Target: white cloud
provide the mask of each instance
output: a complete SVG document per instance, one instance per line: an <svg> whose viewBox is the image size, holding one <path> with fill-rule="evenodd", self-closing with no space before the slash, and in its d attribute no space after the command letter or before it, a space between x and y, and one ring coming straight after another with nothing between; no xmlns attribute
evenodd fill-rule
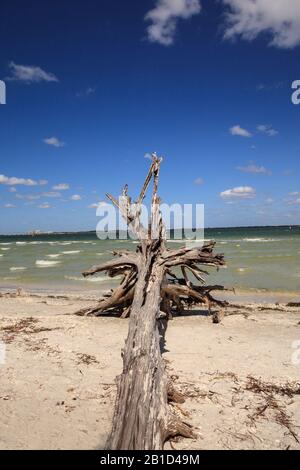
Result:
<svg viewBox="0 0 300 470"><path fill-rule="evenodd" d="M224 199L251 199L255 197L256 195L255 189L251 187L246 186L242 186L240 187L232 188L220 193L220 197Z"/></svg>
<svg viewBox="0 0 300 470"><path fill-rule="evenodd" d="M18 199L27 200L32 201L40 199L40 194L30 194L26 195L18 193L16 193L15 196Z"/></svg>
<svg viewBox="0 0 300 470"><path fill-rule="evenodd" d="M70 199L73 201L78 201L82 199L82 197L80 195L76 194L74 195L72 195Z"/></svg>
<svg viewBox="0 0 300 470"><path fill-rule="evenodd" d="M59 192L49 191L51 192L46 192L35 194L26 194L16 193L15 196L18 199L20 199L32 201L40 199L42 197L49 198L47 197L53 198L57 198L61 197L61 193Z"/></svg>
<svg viewBox="0 0 300 470"><path fill-rule="evenodd" d="M257 91L270 91L279 89L283 87L284 86L284 82L283 81L280 81L269 84L261 83L256 87Z"/></svg>
<svg viewBox="0 0 300 470"><path fill-rule="evenodd" d="M274 201L274 199L270 197L268 198L267 198L265 202L268 204L272 204Z"/></svg>
<svg viewBox="0 0 300 470"><path fill-rule="evenodd" d="M246 166L240 166L236 167L236 169L242 172L256 174L260 174L271 175L271 171L266 169L264 166L258 166L254 164L250 164Z"/></svg>
<svg viewBox="0 0 300 470"><path fill-rule="evenodd" d="M56 185L51 188L58 191L62 191L70 189L70 187L68 183L61 183Z"/></svg>
<svg viewBox="0 0 300 470"><path fill-rule="evenodd" d="M296 192L292 192L288 194L291 196L300 196L300 192L294 191Z"/></svg>
<svg viewBox="0 0 300 470"><path fill-rule="evenodd" d="M223 3L230 8L226 15L226 25L225 38L230 39L239 36L246 40L251 41L258 37L261 33L268 33L271 38L268 44L280 48L291 48L300 45L300 4L299 0L223 0Z"/></svg>
<svg viewBox="0 0 300 470"><path fill-rule="evenodd" d="M46 138L42 141L46 144L52 146L57 147L57 148L65 146L65 143L61 141L56 137L49 137L51 138Z"/></svg>
<svg viewBox="0 0 300 470"><path fill-rule="evenodd" d="M11 187L10 189L9 187L9 192L13 193L18 191L17 190L15 187Z"/></svg>
<svg viewBox="0 0 300 470"><path fill-rule="evenodd" d="M55 198L61 197L61 193L56 191L49 191L51 192L46 192L41 194L42 197L46 197Z"/></svg>
<svg viewBox="0 0 300 470"><path fill-rule="evenodd" d="M296 205L300 204L300 198L295 198L297 199L285 201L289 204L287 205Z"/></svg>
<svg viewBox="0 0 300 470"><path fill-rule="evenodd" d="M270 125L258 125L257 127L257 131L261 133L268 135L266 136L272 137L276 136L279 132L276 130Z"/></svg>
<svg viewBox="0 0 300 470"><path fill-rule="evenodd" d="M4 175L0 175L0 184L3 184L11 186L21 185L28 186L34 186L47 184L47 180L42 180L36 181L32 179L19 178L15 177L8 177Z"/></svg>
<svg viewBox="0 0 300 470"><path fill-rule="evenodd" d="M43 209L47 209L51 208L51 205L48 203L44 203L40 205L39 204L38 208Z"/></svg>
<svg viewBox="0 0 300 470"><path fill-rule="evenodd" d="M4 207L7 208L15 208L16 206L12 204L5 204Z"/></svg>
<svg viewBox="0 0 300 470"><path fill-rule="evenodd" d="M101 202L91 204L87 207L89 208L98 209L96 208L107 206L108 204L108 203L104 201L99 201Z"/></svg>
<svg viewBox="0 0 300 470"><path fill-rule="evenodd" d="M187 19L200 13L201 9L200 0L157 0L155 8L149 11L145 16L145 20L151 22L147 29L148 40L151 42L156 42L165 46L173 45L176 32L177 24L179 19Z"/></svg>
<svg viewBox="0 0 300 470"><path fill-rule="evenodd" d="M12 61L9 66L11 72L11 76L7 77L8 80L19 81L25 82L26 84L32 83L36 83L44 81L45 82L59 82L58 78L53 74L45 71L41 68L37 66L21 65L16 64Z"/></svg>
<svg viewBox="0 0 300 470"><path fill-rule="evenodd" d="M243 128L239 125L235 125L229 129L230 133L234 136L239 136L248 138L252 137L252 134L247 130Z"/></svg>
<svg viewBox="0 0 300 470"><path fill-rule="evenodd" d="M203 185L204 183L204 179L200 177L199 177L194 180L194 184L199 185Z"/></svg>
<svg viewBox="0 0 300 470"><path fill-rule="evenodd" d="M78 97L86 97L91 95L95 93L96 89L95 87L89 87L84 90L80 92L77 92L76 95Z"/></svg>

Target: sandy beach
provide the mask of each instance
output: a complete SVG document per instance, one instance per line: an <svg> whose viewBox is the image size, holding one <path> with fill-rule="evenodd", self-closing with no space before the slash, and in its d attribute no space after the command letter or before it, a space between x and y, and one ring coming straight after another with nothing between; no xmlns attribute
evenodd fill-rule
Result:
<svg viewBox="0 0 300 470"><path fill-rule="evenodd" d="M186 418L196 429L199 438L192 440L180 438L166 444L165 448L184 449L300 449L300 364L292 360L294 342L300 339L300 307L287 307L279 305L246 304L226 310L221 324L214 324L204 311L196 310L175 318L168 323L164 355L169 373L178 388L186 395L186 401L177 412L186 414ZM110 428L116 389L115 378L122 370L121 352L127 332L128 322L112 316L95 318L74 316L73 312L91 303L93 298L85 299L77 296L23 295L18 297L2 294L0 301L0 339L6 350L5 358L0 365L0 449L102 449Z"/></svg>

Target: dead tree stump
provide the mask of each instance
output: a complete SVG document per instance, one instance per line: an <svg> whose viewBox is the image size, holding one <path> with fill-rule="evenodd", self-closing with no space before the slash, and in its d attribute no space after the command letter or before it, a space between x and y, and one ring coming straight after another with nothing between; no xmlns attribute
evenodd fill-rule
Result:
<svg viewBox="0 0 300 470"><path fill-rule="evenodd" d="M140 241L135 253L127 250L115 252L116 259L95 267L82 274L86 276L105 271L111 278L122 273L122 280L118 288L100 300L98 305L76 312L80 315L100 315L111 311L118 312L123 317L130 316L128 333L123 354L123 371L118 380L118 388L112 427L106 447L111 450L162 450L165 441L172 436L196 437L192 427L175 412L175 403L184 401L183 397L174 387L166 373L164 361L161 354L159 327L160 318L171 318L173 310L180 311L195 304L205 304L210 311L210 305L225 304L214 299L210 293L214 290L224 290L223 286L204 286L203 274L207 274L198 265L219 267L225 265L223 255L213 253L215 242L209 242L200 247L189 248L185 247L173 251L166 247L165 229L160 212L160 201L157 193L160 167L162 159L153 154L151 166L137 202L132 204L125 187L119 201L110 195L106 195L120 211L127 222L129 228ZM146 229L141 223L141 207L151 180L153 184L150 221ZM171 271L180 266L184 278L179 278ZM191 273L200 285L193 284L188 277L187 272Z"/></svg>

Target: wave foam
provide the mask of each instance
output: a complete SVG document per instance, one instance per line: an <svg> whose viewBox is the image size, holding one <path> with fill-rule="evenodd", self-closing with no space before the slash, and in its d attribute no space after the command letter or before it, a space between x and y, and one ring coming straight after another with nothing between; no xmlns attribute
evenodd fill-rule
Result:
<svg viewBox="0 0 300 470"><path fill-rule="evenodd" d="M10 271L22 271L27 270L27 267L21 266L19 267L10 267Z"/></svg>
<svg viewBox="0 0 300 470"><path fill-rule="evenodd" d="M50 267L60 264L60 261L56 261L40 260L36 260L35 264L39 267Z"/></svg>
<svg viewBox="0 0 300 470"><path fill-rule="evenodd" d="M86 278L73 276L64 276L65 279L74 281L89 282L102 282L109 281L109 279L108 278L103 276L104 277L97 276L99 277L90 277Z"/></svg>
<svg viewBox="0 0 300 470"><path fill-rule="evenodd" d="M243 241L245 242L262 243L277 242L282 241L278 239L274 239L258 238L244 238Z"/></svg>

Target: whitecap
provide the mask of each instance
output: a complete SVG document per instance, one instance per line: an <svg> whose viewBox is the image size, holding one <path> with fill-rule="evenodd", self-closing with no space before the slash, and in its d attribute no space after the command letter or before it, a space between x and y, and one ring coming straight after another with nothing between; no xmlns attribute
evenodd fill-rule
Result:
<svg viewBox="0 0 300 470"><path fill-rule="evenodd" d="M19 266L21 267L10 267L10 271L22 271L27 270L27 267Z"/></svg>
<svg viewBox="0 0 300 470"><path fill-rule="evenodd" d="M1 248L2 251L7 251L11 249L12 248Z"/></svg>
<svg viewBox="0 0 300 470"><path fill-rule="evenodd" d="M105 282L105 281L109 282L109 278L102 276L104 277L97 276L99 277L88 277L88 278L73 276L64 276L65 279L75 281L93 282Z"/></svg>
<svg viewBox="0 0 300 470"><path fill-rule="evenodd" d="M50 267L60 264L60 261L54 261L42 260L38 260L34 263L39 267Z"/></svg>
<svg viewBox="0 0 300 470"><path fill-rule="evenodd" d="M258 238L244 238L243 241L247 242L260 243L277 242L282 241L279 239L274 239Z"/></svg>
<svg viewBox="0 0 300 470"><path fill-rule="evenodd" d="M6 243L2 242L4 243L0 243L0 245L7 246L5 245L10 245L13 243L11 242L4 242Z"/></svg>
<svg viewBox="0 0 300 470"><path fill-rule="evenodd" d="M16 245L18 245L22 246L27 244L27 242L16 242Z"/></svg>
<svg viewBox="0 0 300 470"><path fill-rule="evenodd" d="M81 250L77 250L73 251L63 251L62 254L66 255L73 254L77 254L81 252Z"/></svg>
<svg viewBox="0 0 300 470"><path fill-rule="evenodd" d="M52 258L56 258L61 256L61 254L49 254L45 256Z"/></svg>

